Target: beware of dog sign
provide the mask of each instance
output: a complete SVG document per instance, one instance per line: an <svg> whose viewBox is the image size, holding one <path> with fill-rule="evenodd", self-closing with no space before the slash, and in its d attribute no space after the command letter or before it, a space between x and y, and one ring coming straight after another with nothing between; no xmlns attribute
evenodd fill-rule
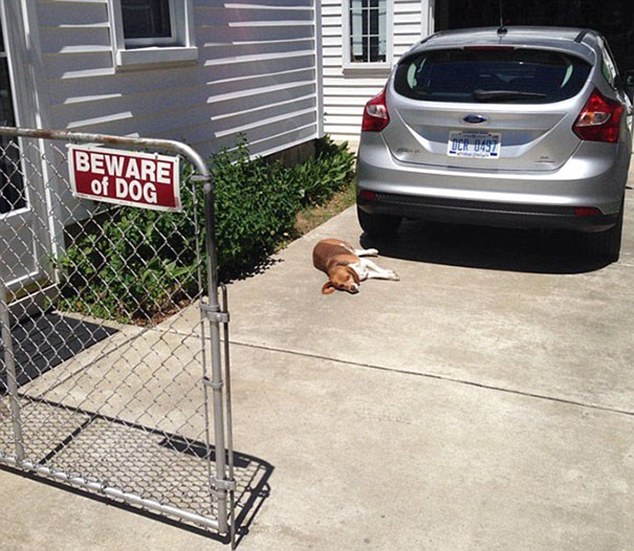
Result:
<svg viewBox="0 0 634 551"><path fill-rule="evenodd" d="M89 146L69 145L69 164L70 180L73 194L78 197L118 204L165 211L182 211L180 196L180 181L179 158L140 152L132 152Z"/></svg>

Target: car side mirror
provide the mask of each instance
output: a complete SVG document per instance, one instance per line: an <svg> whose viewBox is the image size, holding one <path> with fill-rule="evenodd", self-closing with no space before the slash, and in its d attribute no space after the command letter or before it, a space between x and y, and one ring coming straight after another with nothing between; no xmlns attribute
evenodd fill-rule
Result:
<svg viewBox="0 0 634 551"><path fill-rule="evenodd" d="M630 69L625 71L623 75L623 87L630 100L634 102L634 69Z"/></svg>

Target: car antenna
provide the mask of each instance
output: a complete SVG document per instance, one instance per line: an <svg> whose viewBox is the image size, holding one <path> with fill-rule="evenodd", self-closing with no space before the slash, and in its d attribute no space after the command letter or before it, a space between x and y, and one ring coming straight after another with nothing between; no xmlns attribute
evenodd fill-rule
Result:
<svg viewBox="0 0 634 551"><path fill-rule="evenodd" d="M500 35L505 35L508 31L508 29L504 26L503 7L503 0L499 0L499 13L500 25L497 30L497 34Z"/></svg>

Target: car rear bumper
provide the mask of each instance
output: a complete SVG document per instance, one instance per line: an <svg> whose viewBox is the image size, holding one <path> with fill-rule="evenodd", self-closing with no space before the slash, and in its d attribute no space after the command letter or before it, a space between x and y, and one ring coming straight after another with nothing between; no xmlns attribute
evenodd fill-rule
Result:
<svg viewBox="0 0 634 551"><path fill-rule="evenodd" d="M589 232L603 231L613 226L617 222L618 214L586 216L577 216L574 207L527 204L518 204L452 199L441 199L433 197L412 196L383 193L368 194L364 193L357 196L357 204L362 210L371 214L387 214L439 222L483 225L497 227L559 229Z"/></svg>
<svg viewBox="0 0 634 551"><path fill-rule="evenodd" d="M557 170L528 172L466 170L448 167L434 167L400 162L390 154L380 134L362 134L357 165L357 199L359 207L367 213L389 214L435 221L523 228L557 228L581 231L599 231L607 229L616 223L626 183L629 164L629 152L609 144L581 144L571 159ZM592 216L585 210L579 212L579 207L597 209Z"/></svg>

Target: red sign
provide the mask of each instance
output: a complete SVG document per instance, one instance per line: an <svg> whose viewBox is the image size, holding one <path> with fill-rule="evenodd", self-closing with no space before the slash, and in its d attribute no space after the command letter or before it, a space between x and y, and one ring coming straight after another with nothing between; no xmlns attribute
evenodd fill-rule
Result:
<svg viewBox="0 0 634 551"><path fill-rule="evenodd" d="M140 152L132 152L89 146L69 145L70 180L73 194L78 197L149 209L171 211L180 211L182 207L180 197L180 174L178 157L172 157Z"/></svg>

